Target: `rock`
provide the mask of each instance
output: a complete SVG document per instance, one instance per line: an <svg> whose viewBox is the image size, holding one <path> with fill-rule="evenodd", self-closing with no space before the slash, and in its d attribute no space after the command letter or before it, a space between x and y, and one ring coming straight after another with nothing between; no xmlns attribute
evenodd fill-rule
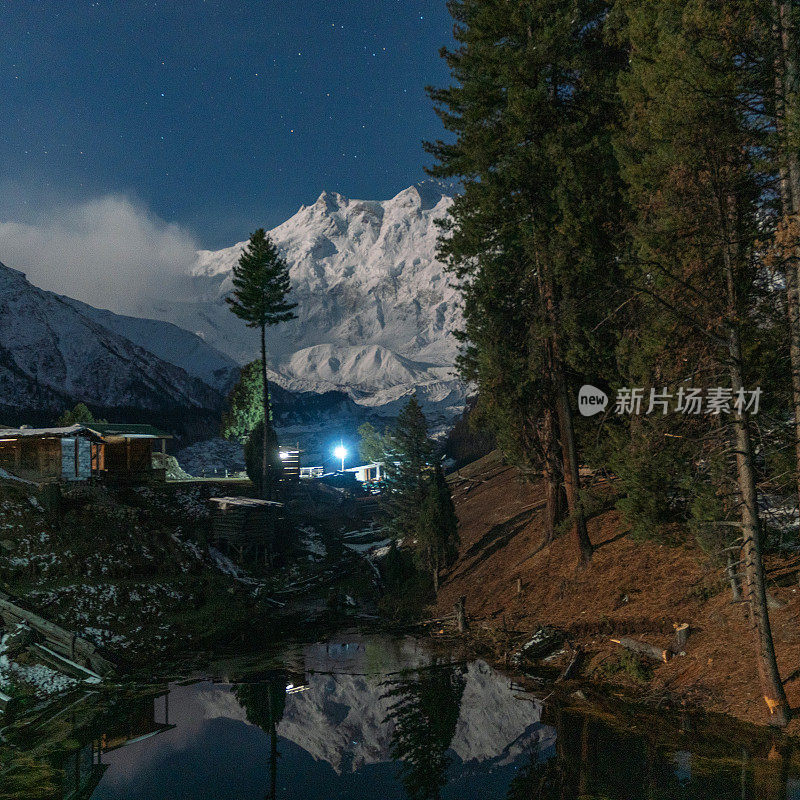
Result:
<svg viewBox="0 0 800 800"><path fill-rule="evenodd" d="M784 608L787 604L781 600L775 597L769 593L766 593L767 605L770 610L778 610Z"/></svg>

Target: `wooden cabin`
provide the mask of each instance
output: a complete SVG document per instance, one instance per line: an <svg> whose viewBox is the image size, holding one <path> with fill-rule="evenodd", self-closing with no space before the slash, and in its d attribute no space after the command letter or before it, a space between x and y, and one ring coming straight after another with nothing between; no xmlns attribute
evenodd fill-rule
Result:
<svg viewBox="0 0 800 800"><path fill-rule="evenodd" d="M148 425L119 425L107 423L93 423L89 425L46 428L0 428L0 468L16 476L33 481L80 481L95 478L127 482L142 482L165 479L165 470L153 468L153 452L165 452L166 441L170 436Z"/></svg>
<svg viewBox="0 0 800 800"><path fill-rule="evenodd" d="M103 441L100 435L82 425L74 425L69 427L0 429L0 468L19 477L37 481L48 480L87 480L93 476L93 454L96 448L102 446Z"/></svg>
<svg viewBox="0 0 800 800"><path fill-rule="evenodd" d="M153 467L153 452L166 453L166 442L171 436L149 425L136 424L92 423L89 427L101 437L102 442L92 449L92 471L94 475L115 481L132 482L155 480L165 480L165 470Z"/></svg>

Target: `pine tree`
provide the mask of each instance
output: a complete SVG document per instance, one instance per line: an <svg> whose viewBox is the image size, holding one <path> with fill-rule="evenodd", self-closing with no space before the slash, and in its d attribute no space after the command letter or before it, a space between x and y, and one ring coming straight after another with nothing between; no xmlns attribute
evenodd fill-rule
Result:
<svg viewBox="0 0 800 800"><path fill-rule="evenodd" d="M445 127L455 134L455 141L427 145L437 160L432 175L463 180L464 192L453 202L440 244L442 257L460 282L464 303L466 345L460 364L465 376L478 382L480 400L502 447L524 468L543 471L547 486L549 537L557 519L562 486L577 547L584 564L592 555L579 477L580 453L571 399L579 383L608 381L613 373L613 327L602 323L626 298L615 279L619 272L614 235L622 207L611 133L618 112L613 84L621 63L620 53L603 39L609 3L542 0L523 4L485 0L454 0L448 5L456 22L457 49L443 53L456 83L430 92Z"/></svg>
<svg viewBox="0 0 800 800"><path fill-rule="evenodd" d="M390 434L386 429L382 435L370 422L364 422L358 429L358 433L360 438L358 447L360 458L366 463L385 462L387 450L389 446Z"/></svg>
<svg viewBox="0 0 800 800"><path fill-rule="evenodd" d="M232 311L250 327L260 328L261 352L261 365L263 385L262 396L264 426L262 445L262 473L265 477L263 491L265 497L269 496L272 488L267 478L271 471L270 464L277 461L278 444L269 406L269 389L266 359L266 328L296 318L293 310L297 305L286 300L291 288L288 265L261 227L252 234L233 271L232 281L234 289L231 296L226 299Z"/></svg>
<svg viewBox="0 0 800 800"><path fill-rule="evenodd" d="M277 726L283 716L285 709L287 676L284 672L277 670L267 673L258 681L235 685L233 690L236 699L245 710L247 721L263 730L270 738L269 766L270 774L270 787L266 800L274 800L277 796L278 739Z"/></svg>
<svg viewBox="0 0 800 800"><path fill-rule="evenodd" d="M458 553L459 538L458 533L458 522L450 491L441 467L437 464L430 480L426 496L420 512L416 536L416 548L419 558L432 577L434 592L438 594L440 569L453 563Z"/></svg>
<svg viewBox="0 0 800 800"><path fill-rule="evenodd" d="M455 733L465 682L461 667L431 664L419 672L392 682L383 698L392 701L385 721L394 723L391 747L392 756L402 763L403 782L410 798L417 800L438 800L446 781L446 771L450 760L447 753Z"/></svg>
<svg viewBox="0 0 800 800"><path fill-rule="evenodd" d="M88 424L101 421L96 419L88 407L83 403L79 403L71 410L65 410L57 420L56 423L57 426L67 427L78 424Z"/></svg>
<svg viewBox="0 0 800 800"><path fill-rule="evenodd" d="M620 80L620 93L628 115L617 145L631 204L636 210L629 277L647 301L643 326L646 357L638 356L644 374L650 369L651 386L726 387L734 398L745 388L751 373L747 345L758 321L752 316L760 266L759 221L769 176L762 159L767 126L754 99L764 95L764 31L758 2L723 0L712 5L700 0L665 0L646 4L624 0L617 3L618 23L631 48L630 69ZM692 424L696 438L707 450L694 449L694 469L725 460L728 476L707 472L711 485L723 495L720 500L738 516L758 670L772 725L786 725L789 710L776 662L766 599L752 426L746 408L732 404L729 421L704 415ZM672 325L673 339L656 339L651 332Z"/></svg>
<svg viewBox="0 0 800 800"><path fill-rule="evenodd" d="M414 394L401 411L391 435L386 464L386 478L383 504L389 527L396 538L413 536L417 530L420 511L427 495L427 485L432 466L433 444L428 436L426 418Z"/></svg>
<svg viewBox="0 0 800 800"><path fill-rule="evenodd" d="M764 91L765 105L774 117L773 159L777 167L777 182L779 203L777 223L773 238L773 248L786 285L786 308L789 331L789 353L790 357L794 432L794 465L795 489L800 501L800 59L798 27L800 23L800 8L795 0L771 0L772 45L770 61L773 67L771 89Z"/></svg>

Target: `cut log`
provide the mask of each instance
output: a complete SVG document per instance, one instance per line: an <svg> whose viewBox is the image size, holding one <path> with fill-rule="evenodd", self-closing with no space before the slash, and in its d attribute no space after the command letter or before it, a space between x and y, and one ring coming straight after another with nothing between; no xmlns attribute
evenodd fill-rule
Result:
<svg viewBox="0 0 800 800"><path fill-rule="evenodd" d="M669 650L662 649L650 644L632 639L628 637L622 637L618 638L612 638L611 641L620 645L633 652L642 654L657 661L666 663L672 655Z"/></svg>
<svg viewBox="0 0 800 800"><path fill-rule="evenodd" d="M564 631L548 626L544 626L537 629L530 640L517 649L511 656L512 665L518 666L525 662L535 661L553 653L563 644L565 636Z"/></svg>

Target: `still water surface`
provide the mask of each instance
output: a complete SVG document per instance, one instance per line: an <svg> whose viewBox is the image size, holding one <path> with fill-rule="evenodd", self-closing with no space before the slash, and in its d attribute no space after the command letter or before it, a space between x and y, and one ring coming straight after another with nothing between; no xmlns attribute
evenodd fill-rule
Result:
<svg viewBox="0 0 800 800"><path fill-rule="evenodd" d="M444 800L560 798L757 800L800 798L800 773L788 744L718 727L698 726L688 717L654 715L649 718L588 714L547 704L480 660L462 662L430 653L414 640L351 636L292 648L257 671L220 667L217 676L114 699L87 698L35 730L19 734L0 754L1 798L81 800L257 800L270 798L314 800L436 798Z"/></svg>

